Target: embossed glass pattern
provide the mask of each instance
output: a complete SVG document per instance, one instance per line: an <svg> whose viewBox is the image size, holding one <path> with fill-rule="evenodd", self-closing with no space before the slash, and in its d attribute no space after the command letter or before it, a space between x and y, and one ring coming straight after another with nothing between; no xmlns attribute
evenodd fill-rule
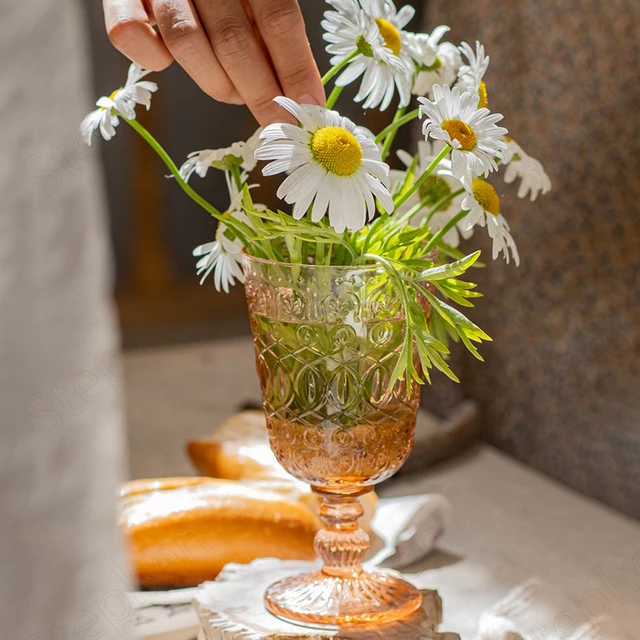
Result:
<svg viewBox="0 0 640 640"><path fill-rule="evenodd" d="M404 380L389 384L402 347L405 327L402 306L394 294L382 267L340 267L282 264L244 256L245 286L256 353L256 360L271 445L280 463L295 477L310 484L323 501L320 514L325 526L316 536L315 547L325 564L320 572L283 581L270 587L265 596L267 608L276 615L303 624L325 627L389 622L413 613L421 604L420 592L407 583L387 574L364 573L360 563L369 546L369 538L356 522L363 511L357 499L397 471L412 449L420 386L414 384L410 393Z"/></svg>

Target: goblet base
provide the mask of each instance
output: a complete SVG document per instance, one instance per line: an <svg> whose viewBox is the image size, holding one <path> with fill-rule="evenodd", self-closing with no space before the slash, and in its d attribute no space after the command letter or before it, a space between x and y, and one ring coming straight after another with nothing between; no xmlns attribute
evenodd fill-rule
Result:
<svg viewBox="0 0 640 640"><path fill-rule="evenodd" d="M274 615L288 622L314 628L330 629L392 623L410 616L422 606L422 593L408 582L383 572L370 573L364 572L347 576L334 576L321 571L310 574L286 578L270 586L265 593L265 602L267 610Z"/></svg>

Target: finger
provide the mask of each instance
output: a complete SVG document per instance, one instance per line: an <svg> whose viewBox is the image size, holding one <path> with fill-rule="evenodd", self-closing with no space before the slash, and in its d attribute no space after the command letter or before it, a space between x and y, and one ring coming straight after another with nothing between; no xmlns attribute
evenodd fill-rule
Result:
<svg viewBox="0 0 640 640"><path fill-rule="evenodd" d="M107 34L114 47L135 63L148 70L159 71L170 65L173 59L158 33L152 28L148 14L140 0L103 0L103 7Z"/></svg>
<svg viewBox="0 0 640 640"><path fill-rule="evenodd" d="M255 17L250 3L249 0L241 0L242 5L252 25L255 25Z"/></svg>
<svg viewBox="0 0 640 640"><path fill-rule="evenodd" d="M218 101L242 105L243 100L217 59L191 0L150 0L153 13L164 42L173 56L204 92Z"/></svg>
<svg viewBox="0 0 640 640"><path fill-rule="evenodd" d="M248 0L253 10L257 26L267 47L276 71L276 75L285 95L301 103L307 103L325 105L325 94L320 75L306 34L304 22L297 0Z"/></svg>
<svg viewBox="0 0 640 640"><path fill-rule="evenodd" d="M259 44L245 10L237 0L196 0L196 8L211 42L216 56L232 82L260 124L265 125L275 121L287 119L287 113L272 101L274 97L281 95L282 91L277 81L273 70Z"/></svg>

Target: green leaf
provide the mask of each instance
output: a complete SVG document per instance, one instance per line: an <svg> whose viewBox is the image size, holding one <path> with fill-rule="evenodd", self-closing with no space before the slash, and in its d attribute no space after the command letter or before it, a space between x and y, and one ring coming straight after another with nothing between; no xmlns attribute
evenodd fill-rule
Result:
<svg viewBox="0 0 640 640"><path fill-rule="evenodd" d="M390 387L392 387L404 374L407 368L407 363L411 356L411 341L409 338L409 332L406 333L402 350L398 358L398 360L391 374Z"/></svg>
<svg viewBox="0 0 640 640"><path fill-rule="evenodd" d="M449 279L449 283L454 286L458 289L473 289L477 287L476 283L469 282L456 279Z"/></svg>
<svg viewBox="0 0 640 640"><path fill-rule="evenodd" d="M474 305L465 298L470 297L470 296L463 295L460 291L451 288L447 286L447 280L442 282L436 282L434 283L437 289L444 295L449 298L453 301L460 305L465 307L472 308Z"/></svg>
<svg viewBox="0 0 640 640"><path fill-rule="evenodd" d="M447 323L453 327L467 349L480 361L484 360L472 342L491 341L491 338L481 328L476 325L459 311L437 298L423 287L419 287L421 291L429 300L433 308Z"/></svg>
<svg viewBox="0 0 640 640"><path fill-rule="evenodd" d="M479 250L455 262L442 265L425 270L419 275L418 280L423 281L435 281L453 278L462 274L476 262L482 252Z"/></svg>
<svg viewBox="0 0 640 640"><path fill-rule="evenodd" d="M461 312L442 301L439 301L440 305L454 320L455 324L463 329L466 335L479 342L482 340L487 341L492 341L491 337L462 313Z"/></svg>

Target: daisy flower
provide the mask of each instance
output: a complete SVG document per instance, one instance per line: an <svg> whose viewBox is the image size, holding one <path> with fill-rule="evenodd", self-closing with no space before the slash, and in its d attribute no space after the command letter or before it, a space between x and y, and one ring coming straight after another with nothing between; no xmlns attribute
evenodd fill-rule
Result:
<svg viewBox="0 0 640 640"><path fill-rule="evenodd" d="M494 187L489 183L479 178L474 178L462 202L462 209L470 211L462 221L464 228L470 229L477 225L483 227L487 227L488 234L493 241L492 256L494 260L502 253L508 264L511 256L518 267L519 263L519 256L516 245L510 233L509 225L500 212L500 199Z"/></svg>
<svg viewBox="0 0 640 640"><path fill-rule="evenodd" d="M260 143L259 137L262 129L258 128L248 140L236 142L229 147L217 149L207 149L190 153L180 169L180 175L187 182L194 172L203 179L211 167L228 172L233 167L238 167L244 172L250 173L256 166L256 162L254 154Z"/></svg>
<svg viewBox="0 0 640 640"><path fill-rule="evenodd" d="M125 86L115 91L109 96L99 98L96 104L99 108L87 115L80 125L80 134L87 145L91 145L94 131L98 129L105 140L110 140L115 134L115 128L119 123L118 113L128 119L135 119L135 105L140 104L149 109L152 95L158 88L156 83L142 80L149 72L132 62L129 69Z"/></svg>
<svg viewBox="0 0 640 640"><path fill-rule="evenodd" d="M423 127L424 136L439 140L443 140L452 147L452 174L464 182L498 169L496 158L500 158L506 147L503 137L508 130L495 124L503 118L502 113L491 114L487 108L478 108L476 95L468 93L461 93L458 87L451 89L447 86L434 85L433 90L434 100L419 98L421 113L427 117Z"/></svg>
<svg viewBox="0 0 640 640"><path fill-rule="evenodd" d="M540 162L525 152L515 140L505 135L507 148L503 155L503 162L506 166L504 181L509 184L513 183L517 178L522 178L517 194L519 198L525 198L530 193L530 201L535 201L540 193L545 194L551 190L552 183Z"/></svg>
<svg viewBox="0 0 640 640"><path fill-rule="evenodd" d="M370 16L377 20L384 20L393 26L392 37L397 38L403 34L404 27L411 21L415 14L415 9L410 5L406 5L398 10L392 0L360 0L361 5ZM384 29L382 25L380 29L382 33Z"/></svg>
<svg viewBox="0 0 640 640"><path fill-rule="evenodd" d="M323 38L329 43L325 49L332 56L330 63L336 66L357 51L345 69L338 75L335 84L342 87L350 84L362 76L362 81L354 101L362 102L365 109L379 107L382 111L388 107L397 88L400 107L409 104L413 65L408 49L403 43L403 31L395 25L406 24L408 11L396 12L394 8L377 7L378 2L363 0L327 0L335 10L325 12L322 26L325 32ZM370 14L363 7L367 4L373 11L382 13L380 17Z"/></svg>
<svg viewBox="0 0 640 640"><path fill-rule="evenodd" d="M416 227L437 204L447 197L463 188L462 182L451 174L451 161L445 158L440 163L437 168L420 186L419 191L410 198L395 212L400 217L420 202L425 202L424 209L410 220ZM459 194L441 206L428 222L429 226L434 233L443 227L448 221L462 210L462 203L463 195ZM436 157L445 145L440 141L434 143L422 140L418 142L418 162L416 168L416 175L422 174ZM443 236L444 242L453 247L457 247L460 242L460 236L467 240L474 232L460 223L449 231ZM413 156L403 150L399 150L396 155L407 168L411 166L414 160ZM405 172L395 172L400 180L404 181Z"/></svg>
<svg viewBox="0 0 640 640"><path fill-rule="evenodd" d="M243 245L238 239L231 240L225 236L226 227L220 223L216 233L216 239L212 242L201 245L193 250L193 256L202 258L196 263L197 275L203 274L200 283L201 285L213 270L214 276L214 285L217 291L223 291L229 293L230 286L235 285L236 281L244 282L244 274L242 268L242 253Z"/></svg>
<svg viewBox="0 0 640 640"><path fill-rule="evenodd" d="M476 41L476 49L475 53L468 43L462 42L459 48L462 54L467 60L468 63L461 66L458 72L458 85L463 92L470 92L478 95L478 108L488 107L488 97L486 84L483 79L488 67L490 60L489 56L485 55L484 46Z"/></svg>
<svg viewBox="0 0 640 640"><path fill-rule="evenodd" d="M269 125L262 132L263 145L255 153L257 160L271 160L262 170L265 176L288 172L289 176L280 185L276 195L293 206L293 217L300 220L312 205L311 220L318 223L328 211L330 225L339 233L347 229L354 231L363 227L374 215L376 210L375 200L376 196L389 214L395 207L389 191L389 166L381 161L380 151L370 133L336 112L315 105L300 105L288 98L279 97L274 100L298 119L302 126L280 123Z"/></svg>
<svg viewBox="0 0 640 640"><path fill-rule="evenodd" d="M391 50L395 56L399 57L410 70L412 68L413 52L411 47L412 39L412 33L403 30L415 15L415 9L409 5L405 5L399 11L392 0L360 0L361 5L368 16L374 20L387 48Z"/></svg>
<svg viewBox="0 0 640 640"><path fill-rule="evenodd" d="M434 85L453 85L457 77L458 71L462 61L459 49L450 42L440 43L441 38L451 29L445 25L440 25L434 29L431 34L416 34L411 37L411 47L414 61L417 67L417 71L411 91L416 95L423 96L430 94Z"/></svg>
<svg viewBox="0 0 640 640"><path fill-rule="evenodd" d="M223 290L228 294L230 286L234 285L236 281L244 282L244 274L242 268L242 261L243 243L237 238L231 239L226 235L227 229L225 223L219 223L214 241L196 247L193 251L193 256L202 258L196 263L197 275L203 275L199 284L203 284L207 277L213 272L215 289L219 291ZM225 176L230 196L230 204L226 215L237 219L247 224L251 224L241 207L242 193L237 187L230 173L226 171Z"/></svg>

